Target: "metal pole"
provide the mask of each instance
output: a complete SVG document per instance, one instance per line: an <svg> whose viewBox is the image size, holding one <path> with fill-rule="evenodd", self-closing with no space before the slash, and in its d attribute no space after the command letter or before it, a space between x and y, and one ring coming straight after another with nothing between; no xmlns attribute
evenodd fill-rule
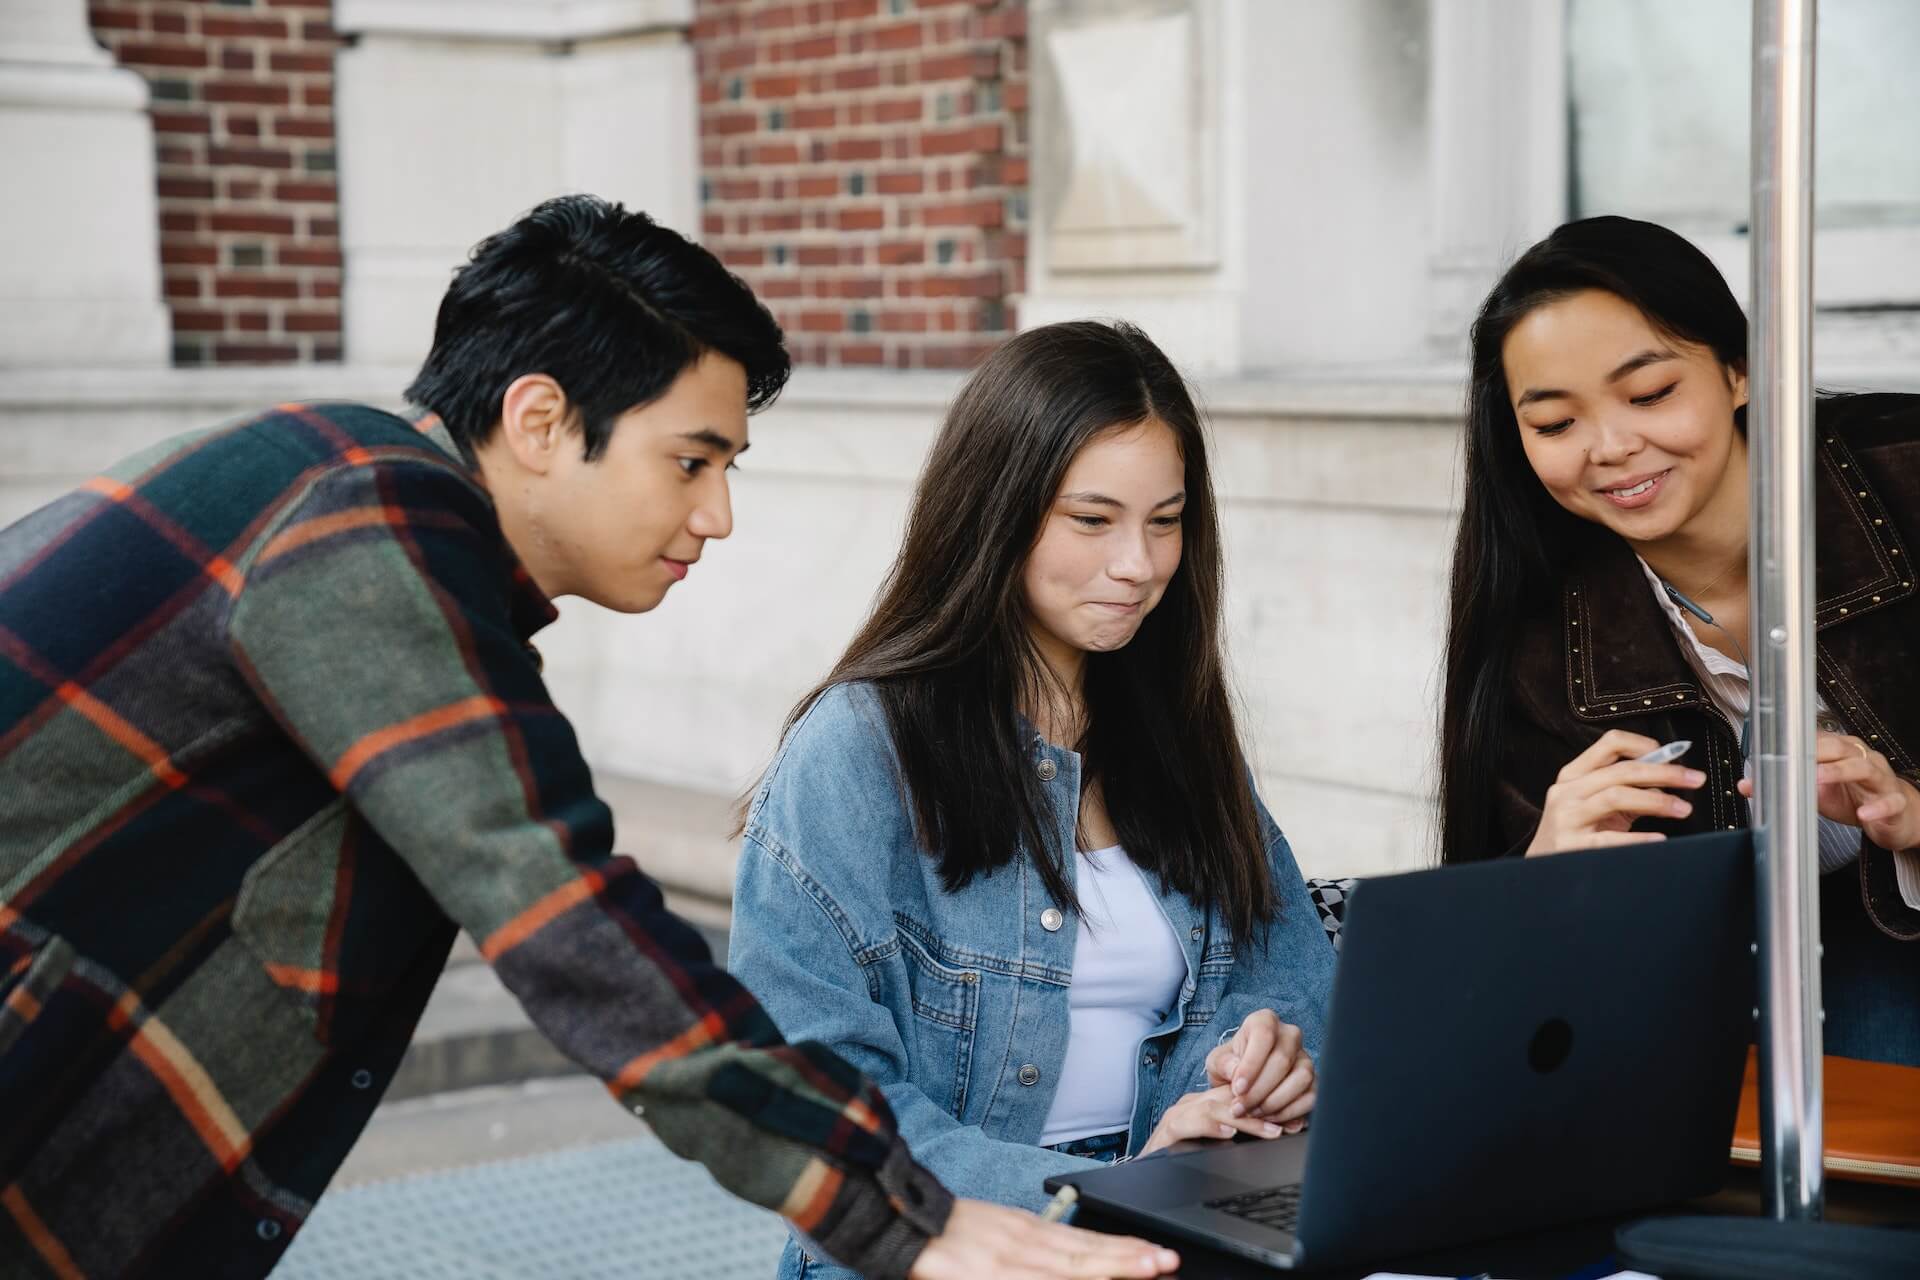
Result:
<svg viewBox="0 0 1920 1280"><path fill-rule="evenodd" d="M1767 1212L1775 1219L1816 1219L1823 1206L1822 1046L1815 771L1813 441L1811 359L1815 0L1754 0L1750 390L1748 429L1751 462L1752 702L1755 762L1761 1009L1759 1052L1763 1169Z"/></svg>

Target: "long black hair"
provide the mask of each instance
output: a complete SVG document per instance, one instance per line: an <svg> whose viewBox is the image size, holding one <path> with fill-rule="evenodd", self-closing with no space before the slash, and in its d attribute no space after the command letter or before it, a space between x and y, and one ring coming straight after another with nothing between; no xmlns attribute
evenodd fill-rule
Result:
<svg viewBox="0 0 1920 1280"><path fill-rule="evenodd" d="M1276 900L1231 705L1220 644L1222 568L1216 509L1199 414L1178 372L1146 335L1131 325L1075 321L1033 329L1003 344L981 364L955 399L919 479L900 552L869 616L825 681L795 707L788 729L834 684L871 681L885 710L919 839L952 892L1029 850L1054 901L1077 908L1065 860L1021 730L1020 716L1049 679L1030 637L1021 573L1071 462L1089 441L1155 418L1173 430L1183 459L1185 491L1182 561L1164 595L1128 645L1087 656L1083 739L1084 785L1098 785L1120 841L1136 863L1201 904L1220 906L1238 939L1274 916Z"/></svg>
<svg viewBox="0 0 1920 1280"><path fill-rule="evenodd" d="M1709 348L1727 370L1745 372L1747 320L1718 270L1698 248L1667 228L1614 215L1569 222L1524 253L1493 287L1474 322L1465 438L1464 503L1453 554L1440 750L1441 857L1449 863L1495 856L1494 799L1519 623L1527 611L1558 597L1558 570L1590 539L1615 536L1563 509L1546 490L1526 458L1503 365L1503 344L1516 324L1538 307L1576 293L1598 289L1630 303L1665 337ZM1735 412L1735 426L1744 431L1744 408Z"/></svg>

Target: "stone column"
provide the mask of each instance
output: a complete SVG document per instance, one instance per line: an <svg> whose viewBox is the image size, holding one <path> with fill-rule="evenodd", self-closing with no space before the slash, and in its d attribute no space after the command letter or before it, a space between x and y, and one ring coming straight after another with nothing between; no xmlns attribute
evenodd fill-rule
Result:
<svg viewBox="0 0 1920 1280"><path fill-rule="evenodd" d="M341 182L346 357L354 362L409 365L421 359L430 342L435 311L451 272L475 242L549 196L585 190L627 203L688 234L697 232L697 89L690 43L691 0L335 0L335 26L357 42L338 57L337 102Z"/></svg>
<svg viewBox="0 0 1920 1280"><path fill-rule="evenodd" d="M1118 315L1139 321L1188 371L1212 375L1403 364L1424 356L1427 0L1287 0L1034 0L1034 218L1031 287L1019 310L1023 326L1086 315Z"/></svg>
<svg viewBox="0 0 1920 1280"><path fill-rule="evenodd" d="M7 164L0 186L0 368L164 365L168 359L169 319L161 299L153 146L145 83L134 72L120 69L90 35L85 0L6 0L0 7L0 152Z"/></svg>
<svg viewBox="0 0 1920 1280"><path fill-rule="evenodd" d="M1432 246L1429 264L1428 342L1434 355L1456 357L1466 352L1470 320L1497 277L1518 254L1565 219L1568 203L1568 111L1564 4L1524 0L1432 0L1431 157Z"/></svg>

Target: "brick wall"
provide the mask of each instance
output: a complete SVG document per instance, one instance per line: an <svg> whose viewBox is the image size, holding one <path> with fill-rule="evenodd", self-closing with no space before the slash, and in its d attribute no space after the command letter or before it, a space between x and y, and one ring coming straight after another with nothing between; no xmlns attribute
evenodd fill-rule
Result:
<svg viewBox="0 0 1920 1280"><path fill-rule="evenodd" d="M341 269L332 105L334 34L329 24L331 0L93 0L90 13L94 32L122 65L143 75L152 90L163 277L178 364L338 361L341 357Z"/></svg>
<svg viewBox="0 0 1920 1280"><path fill-rule="evenodd" d="M708 246L755 287L787 328L796 358L806 363L921 368L969 366L1014 329L1012 299L1024 288L1027 88L1025 0L697 0L693 34L699 78L703 235Z"/></svg>

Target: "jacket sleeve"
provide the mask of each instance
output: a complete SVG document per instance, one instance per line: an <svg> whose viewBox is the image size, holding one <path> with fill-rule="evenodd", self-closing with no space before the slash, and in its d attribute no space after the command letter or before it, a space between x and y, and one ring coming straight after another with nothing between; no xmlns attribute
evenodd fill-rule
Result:
<svg viewBox="0 0 1920 1280"><path fill-rule="evenodd" d="M877 1083L914 1155L955 1194L1038 1210L1046 1204L1045 1178L1096 1168L1098 1163L1023 1143L1001 1141L961 1122L927 1094L914 1072L910 1041L887 1004L876 998L878 975L869 973L896 945L885 860L900 855L888 833L903 825L899 802L889 785L867 786L874 778L890 785L890 770L871 739L853 745L804 721L789 741L750 820L736 874L730 968L759 992L769 1013L790 1037L820 1042Z"/></svg>
<svg viewBox="0 0 1920 1280"><path fill-rule="evenodd" d="M378 459L326 474L257 538L242 561L226 627L232 658L265 706L456 923L467 931L542 1032L590 1072L679 1155L703 1164L728 1191L783 1214L838 1260L874 1276L902 1276L951 1208L951 1196L908 1156L885 1096L856 1070L818 1045L787 1045L754 997L712 961L698 935L664 908L656 885L612 849L612 825L567 722L551 703L532 654L511 624L510 556L487 498L463 474L433 462Z"/></svg>

